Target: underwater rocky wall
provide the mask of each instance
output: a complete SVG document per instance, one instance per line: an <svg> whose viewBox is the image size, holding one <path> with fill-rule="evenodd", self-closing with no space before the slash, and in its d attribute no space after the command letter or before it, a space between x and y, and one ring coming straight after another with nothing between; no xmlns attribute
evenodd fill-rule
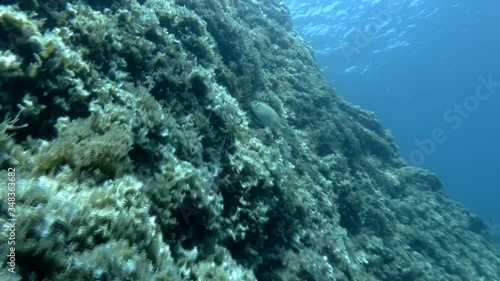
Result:
<svg viewBox="0 0 500 281"><path fill-rule="evenodd" d="M1 280L281 280L285 281L368 280L500 280L500 255L492 246L484 222L444 195L442 183L431 172L406 165L392 139L373 114L348 104L322 77L310 49L292 28L289 12L279 0L109 0L105 1L23 0L1 1L0 10L0 187L0 216L5 225L0 236Z"/></svg>

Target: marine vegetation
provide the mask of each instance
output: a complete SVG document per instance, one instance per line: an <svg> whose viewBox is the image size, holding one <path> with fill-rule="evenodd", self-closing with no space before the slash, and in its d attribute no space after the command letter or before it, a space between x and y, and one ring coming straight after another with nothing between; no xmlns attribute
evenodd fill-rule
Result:
<svg viewBox="0 0 500 281"><path fill-rule="evenodd" d="M0 216L5 225L0 236L0 280L200 280L318 281L337 280L500 280L500 259L481 220L445 196L441 181L432 172L406 165L391 137L372 113L348 104L323 78L310 49L293 30L289 12L281 1L156 0L104 1L81 0L3 1L0 7L0 111L3 122L0 126ZM284 125L294 134L282 134Z"/></svg>

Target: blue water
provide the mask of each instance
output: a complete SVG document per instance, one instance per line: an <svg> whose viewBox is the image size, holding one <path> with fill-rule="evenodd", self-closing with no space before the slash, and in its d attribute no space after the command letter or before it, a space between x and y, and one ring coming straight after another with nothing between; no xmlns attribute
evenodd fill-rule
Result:
<svg viewBox="0 0 500 281"><path fill-rule="evenodd" d="M488 221L500 222L500 1L494 0L470 1L433 1L429 0L389 1L375 0L325 1L286 0L294 20L294 27L315 50L317 60L325 76L347 101L375 112L385 127L392 132L404 158L411 164L432 170L443 180L448 195Z"/></svg>

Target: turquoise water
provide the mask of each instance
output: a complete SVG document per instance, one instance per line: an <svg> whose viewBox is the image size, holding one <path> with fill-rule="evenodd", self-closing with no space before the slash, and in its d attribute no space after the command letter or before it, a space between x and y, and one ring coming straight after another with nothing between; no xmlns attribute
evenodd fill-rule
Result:
<svg viewBox="0 0 500 281"><path fill-rule="evenodd" d="M500 223L500 150L499 146L500 122L500 36L498 30L500 26L500 2L491 0L485 1L334 1L327 4L323 1L287 0L294 22L294 27L315 49L317 59L325 76L348 101L375 112L387 129L391 130L404 158L411 164L430 169L438 174L444 183L448 194L454 199L461 202L471 211L481 216L489 223Z"/></svg>

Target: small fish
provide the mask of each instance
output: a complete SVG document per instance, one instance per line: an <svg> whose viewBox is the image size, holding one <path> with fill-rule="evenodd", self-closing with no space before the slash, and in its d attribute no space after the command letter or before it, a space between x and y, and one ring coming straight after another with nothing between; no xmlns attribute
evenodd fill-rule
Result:
<svg viewBox="0 0 500 281"><path fill-rule="evenodd" d="M286 124L284 120L280 117L272 107L265 103L260 101L252 101L251 104L252 109L257 118L263 123L274 130L280 130L286 128Z"/></svg>

